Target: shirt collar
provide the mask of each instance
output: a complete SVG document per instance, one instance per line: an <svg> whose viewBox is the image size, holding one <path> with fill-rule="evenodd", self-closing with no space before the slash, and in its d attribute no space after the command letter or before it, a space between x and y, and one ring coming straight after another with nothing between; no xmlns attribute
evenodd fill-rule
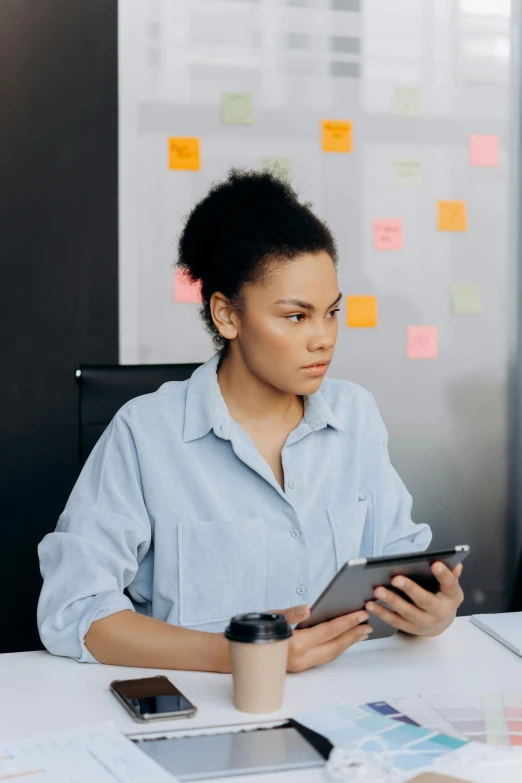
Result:
<svg viewBox="0 0 522 783"><path fill-rule="evenodd" d="M212 429L218 437L227 440L230 432L231 418L220 390L216 373L223 351L219 351L205 363L195 370L188 382L183 433L183 441L187 442L206 436ZM304 420L312 430L321 429L328 425L339 430L344 430L338 419L334 414L321 392L317 390L314 394L304 396Z"/></svg>
<svg viewBox="0 0 522 783"><path fill-rule="evenodd" d="M183 439L184 442L190 441L206 436L212 428L218 436L227 438L230 426L230 417L220 390L216 373L222 354L220 350L205 363L196 369L189 380L186 399Z"/></svg>

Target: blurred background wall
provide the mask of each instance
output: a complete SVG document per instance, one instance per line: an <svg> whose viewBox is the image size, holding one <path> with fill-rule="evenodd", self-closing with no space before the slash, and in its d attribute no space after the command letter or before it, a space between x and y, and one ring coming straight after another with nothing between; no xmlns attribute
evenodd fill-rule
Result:
<svg viewBox="0 0 522 783"><path fill-rule="evenodd" d="M120 359L123 363L205 361L213 349L199 321L197 303L183 300L186 293L173 278L175 240L185 213L232 164L257 169L273 160L281 161L297 190L331 226L339 244L339 283L344 296L337 347L330 375L358 382L374 393L389 431L392 461L414 497L413 519L431 524L434 547L468 542L474 550L464 569L465 602L461 612L498 611L505 605L509 557L517 547L508 546L509 444L515 425L509 403L510 375L514 366L517 271L516 244L517 231L520 2L505 0L149 0L139 3L121 0L119 17L120 185ZM375 328L350 327L349 297L372 297L378 310ZM407 357L408 331L413 325L430 341L436 333L436 358L411 359ZM323 123L337 120L349 126L344 151L324 150ZM198 144L198 154L176 159L171 150ZM445 213L461 210L455 223Z"/></svg>

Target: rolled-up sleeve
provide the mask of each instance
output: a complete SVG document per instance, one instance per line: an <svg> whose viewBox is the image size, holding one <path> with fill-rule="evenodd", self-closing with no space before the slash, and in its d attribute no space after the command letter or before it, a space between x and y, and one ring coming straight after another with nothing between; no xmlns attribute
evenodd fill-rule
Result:
<svg viewBox="0 0 522 783"><path fill-rule="evenodd" d="M373 524L370 529L372 537L371 548L375 557L426 550L433 536L430 527L424 523L414 523L412 519L412 497L391 463L388 448L388 434L373 395L369 394L369 403L367 413L367 434L364 447L366 469L370 474L369 484L371 488L369 494Z"/></svg>
<svg viewBox="0 0 522 783"><path fill-rule="evenodd" d="M124 610L134 610L133 604L123 591L132 582L140 562L148 551L151 540L151 526L143 496L138 458L130 425L123 408L115 417L94 448L81 473L54 532L45 536L38 548L43 585L37 611L38 628L42 642L51 653L70 657L83 662L97 662L83 643L85 636L94 621Z"/></svg>

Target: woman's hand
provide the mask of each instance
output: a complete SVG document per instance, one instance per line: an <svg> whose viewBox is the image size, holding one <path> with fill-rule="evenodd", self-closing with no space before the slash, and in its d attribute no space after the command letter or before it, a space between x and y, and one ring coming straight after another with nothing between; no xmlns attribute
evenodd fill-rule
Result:
<svg viewBox="0 0 522 783"><path fill-rule="evenodd" d="M465 597L458 581L463 569L462 563L452 571L440 561L432 565L431 569L440 584L439 592L434 594L424 589L408 578L401 576L393 577L391 584L402 591L411 598L415 604L411 604L391 591L381 587L374 589L374 596L384 601L390 608L390 610L374 602L368 602L364 605L368 611L378 616L394 627L409 634L421 636L436 636L448 628L455 618L457 610Z"/></svg>
<svg viewBox="0 0 522 783"><path fill-rule="evenodd" d="M338 618L331 621L320 624L308 629L294 630L290 640L287 669L288 672L299 672L328 662L336 658L348 648L357 642L367 638L373 629L364 622L368 619L368 613L362 610ZM278 611L285 616L289 625L304 621L308 618L310 611L309 606L300 606Z"/></svg>

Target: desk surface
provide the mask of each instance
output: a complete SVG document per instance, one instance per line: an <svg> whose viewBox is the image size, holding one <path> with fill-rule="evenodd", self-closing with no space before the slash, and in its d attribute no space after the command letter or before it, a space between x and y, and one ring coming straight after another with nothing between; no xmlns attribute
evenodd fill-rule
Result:
<svg viewBox="0 0 522 783"><path fill-rule="evenodd" d="M235 710L231 701L231 676L210 673L154 670L78 663L72 660L53 656L44 651L0 655L0 738L29 736L36 733L66 730L112 721L124 733L134 736L151 733L282 720L306 711L340 702L355 705L368 701L426 692L510 691L521 681L522 659L472 624L467 617L457 619L445 633L438 637L427 639L396 635L392 638L361 643L336 660L324 666L286 677L284 706L280 712L265 716L246 715ZM162 721L143 727L132 720L108 690L110 680L164 672L198 707L198 715L193 719ZM268 780L272 783L312 782L326 779L319 770L302 772L255 777L256 783ZM240 783L244 778L234 778L235 783Z"/></svg>

